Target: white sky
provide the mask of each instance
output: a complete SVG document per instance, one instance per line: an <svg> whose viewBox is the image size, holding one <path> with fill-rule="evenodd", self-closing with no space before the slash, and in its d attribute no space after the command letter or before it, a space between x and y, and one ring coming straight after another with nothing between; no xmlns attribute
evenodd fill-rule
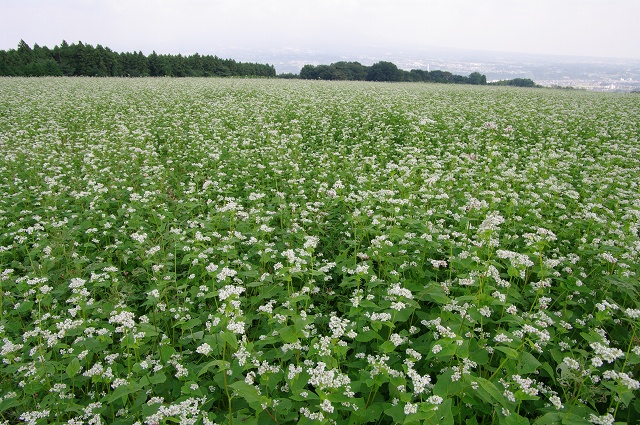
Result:
<svg viewBox="0 0 640 425"><path fill-rule="evenodd" d="M80 41L94 45L101 44L117 51L135 51L182 54L215 54L222 49L226 52L292 48L313 50L325 53L342 52L375 47L398 49L438 47L545 54L631 58L640 58L640 0L319 0L0 0L2 23L0 30L0 49L14 49L22 38L31 46L35 43L52 47L64 39L69 43Z"/></svg>

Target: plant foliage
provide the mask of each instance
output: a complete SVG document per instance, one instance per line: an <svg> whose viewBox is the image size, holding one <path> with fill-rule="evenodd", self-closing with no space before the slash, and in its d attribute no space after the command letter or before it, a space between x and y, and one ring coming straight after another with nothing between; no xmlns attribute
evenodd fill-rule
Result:
<svg viewBox="0 0 640 425"><path fill-rule="evenodd" d="M491 424L516 425L633 423L639 417L640 305L638 298L640 199L639 102L631 95L487 87L272 80L6 78L0 80L0 355L0 423L57 424Z"/></svg>

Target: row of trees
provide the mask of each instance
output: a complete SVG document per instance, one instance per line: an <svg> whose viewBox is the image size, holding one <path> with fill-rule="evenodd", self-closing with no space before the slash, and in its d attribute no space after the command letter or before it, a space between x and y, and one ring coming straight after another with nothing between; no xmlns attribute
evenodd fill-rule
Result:
<svg viewBox="0 0 640 425"><path fill-rule="evenodd" d="M244 63L209 55L203 56L197 53L189 56L158 54L154 51L146 57L142 52L118 53L100 45L94 46L80 42L70 45L65 41L52 49L36 44L31 47L21 39L16 49L0 50L0 76L125 76L136 77L153 76L192 77L227 76L243 76L276 77L276 71L272 64ZM487 84L486 76L476 72L463 76L440 70L430 71L415 69L409 71L401 70L392 62L381 61L370 66L363 65L358 62L347 62L343 61L325 65L305 65L298 74L281 74L280 78L300 78L304 79L426 82L483 85ZM488 84L527 87L536 87L535 83L529 79L517 78Z"/></svg>
<svg viewBox="0 0 640 425"><path fill-rule="evenodd" d="M21 40L16 49L0 50L0 75L5 76L127 76L135 77L152 76L194 77L221 76L250 76L273 77L277 74L273 65L237 62L231 59L221 59L216 56L195 54L190 56L158 54L154 52L147 56L140 52L118 53L100 45L94 46L80 42L70 45L65 41L51 49L34 44L33 48Z"/></svg>
<svg viewBox="0 0 640 425"><path fill-rule="evenodd" d="M503 80L489 83L490 85L505 86L528 87L538 87L532 79L519 78L508 80Z"/></svg>
<svg viewBox="0 0 640 425"><path fill-rule="evenodd" d="M414 69L407 71L399 69L396 65L390 62L381 61L370 66L363 65L358 62L338 62L327 65L304 65L299 75L291 74L281 75L282 78L292 78L334 80L349 80L423 82L483 85L515 86L520 87L538 87L531 79L518 78L488 83L485 75L475 71L468 76L463 76L440 70L429 71Z"/></svg>
<svg viewBox="0 0 640 425"><path fill-rule="evenodd" d="M419 82L453 83L458 84L477 84L475 85L487 84L486 76L476 71L468 76L455 75L450 72L438 70L432 71L427 71L416 69L409 71L400 70L394 63L382 61L369 66L362 65L358 62L339 62L328 65L306 65L300 70L299 78L306 79L337 80L394 81Z"/></svg>

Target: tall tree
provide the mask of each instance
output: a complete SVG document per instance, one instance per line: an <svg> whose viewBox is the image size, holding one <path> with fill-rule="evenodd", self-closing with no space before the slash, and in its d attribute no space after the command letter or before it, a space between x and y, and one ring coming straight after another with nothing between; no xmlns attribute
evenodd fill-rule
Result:
<svg viewBox="0 0 640 425"><path fill-rule="evenodd" d="M366 80L371 81L385 81L389 82L394 81L402 81L402 73L394 63L383 61L381 61L371 66L366 76Z"/></svg>

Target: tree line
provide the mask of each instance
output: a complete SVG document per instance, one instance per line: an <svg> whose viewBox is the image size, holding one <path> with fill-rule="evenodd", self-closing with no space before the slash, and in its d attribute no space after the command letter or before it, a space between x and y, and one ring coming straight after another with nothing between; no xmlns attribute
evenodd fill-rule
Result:
<svg viewBox="0 0 640 425"><path fill-rule="evenodd" d="M447 71L438 70L430 71L415 69L409 71L401 70L392 62L381 61L367 67L358 62L348 62L342 61L326 65L304 65L299 74L283 74L278 76L282 78L298 78L305 79L338 80L380 81L395 82L425 82L482 85L503 85L525 87L536 87L532 80L519 78L488 83L486 76L478 72L474 72L467 76L457 75Z"/></svg>
<svg viewBox="0 0 640 425"><path fill-rule="evenodd" d="M304 65L298 76L294 75L284 76L290 78L295 77L303 79L343 80L381 81L394 82L426 82L468 84L487 84L486 76L476 72L466 76L456 75L450 72L441 70L429 71L414 69L407 71L399 69L396 65L390 62L380 61L368 67L357 62L346 62L342 61L326 65Z"/></svg>
<svg viewBox="0 0 640 425"><path fill-rule="evenodd" d="M238 62L232 59L221 59L216 56L195 54L189 56L152 53L146 57L142 52L133 52L119 53L100 45L93 46L80 41L76 44L69 44L65 41L51 49L45 46L40 47L37 43L31 47L22 39L16 49L0 50L0 76L80 76L125 77L165 76L174 77L212 77L243 76L276 77L274 65Z"/></svg>
<svg viewBox="0 0 640 425"><path fill-rule="evenodd" d="M529 79L521 78L517 78L509 80L503 80L489 83L490 85L505 86L528 87L538 87L533 80Z"/></svg>

